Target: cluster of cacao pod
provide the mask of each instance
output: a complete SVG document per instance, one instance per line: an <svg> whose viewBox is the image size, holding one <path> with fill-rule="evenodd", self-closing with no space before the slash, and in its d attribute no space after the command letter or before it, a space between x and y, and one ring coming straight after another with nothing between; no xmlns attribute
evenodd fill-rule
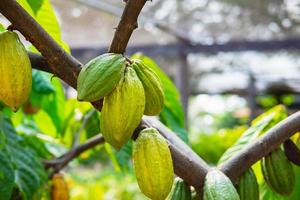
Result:
<svg viewBox="0 0 300 200"><path fill-rule="evenodd" d="M137 180L139 187L144 194L151 199L156 200L165 200L168 196L172 188L174 175L172 158L168 145L167 141L162 137L156 129L152 128L147 128L141 131L133 146L133 164ZM182 187L186 187L178 183L175 187L171 195L170 199L179 199L171 196L178 195L177 191L179 192L181 196L187 196L191 193Z"/></svg>
<svg viewBox="0 0 300 200"><path fill-rule="evenodd" d="M0 33L0 87L1 85L0 94L0 100L14 111L16 111L22 104L26 102L29 96L31 90L32 84L31 62L24 46L21 42L17 34L13 32L9 31L4 32Z"/></svg>
<svg viewBox="0 0 300 200"><path fill-rule="evenodd" d="M103 99L103 104L100 121L101 131L106 141L118 150L129 140L141 120L143 114L148 115L158 115L162 109L164 104L164 94L161 81L154 71L149 68L141 61L136 59L131 61L127 59L121 54L107 53L95 58L86 64L79 74L77 87L78 93L78 100L93 102Z"/></svg>

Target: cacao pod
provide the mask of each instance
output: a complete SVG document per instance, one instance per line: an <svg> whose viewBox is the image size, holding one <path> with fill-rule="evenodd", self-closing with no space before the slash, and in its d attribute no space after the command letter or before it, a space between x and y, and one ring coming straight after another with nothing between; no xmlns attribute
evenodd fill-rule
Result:
<svg viewBox="0 0 300 200"><path fill-rule="evenodd" d="M177 177L174 181L173 187L168 197L168 200L191 200L191 190L190 188L181 178Z"/></svg>
<svg viewBox="0 0 300 200"><path fill-rule="evenodd" d="M68 200L69 198L69 189L67 184L62 174L55 174L52 179L51 196L51 200Z"/></svg>
<svg viewBox="0 0 300 200"><path fill-rule="evenodd" d="M104 100L101 115L101 130L104 137L106 141L110 144L117 150L118 150L129 140L140 121L144 112L145 100L144 90L142 84L138 78L135 72L130 66L126 68L125 76L119 83L112 93L105 97Z"/></svg>
<svg viewBox="0 0 300 200"><path fill-rule="evenodd" d="M284 152L289 161L290 161L294 164L298 166L300 166L300 151L295 143L290 139L289 139L284 142Z"/></svg>
<svg viewBox="0 0 300 200"><path fill-rule="evenodd" d="M133 147L133 163L136 176L139 187L144 194L148 197L155 200L164 200L168 195L172 189L173 179L174 174L171 154L166 141L158 132L155 128L148 128L141 131Z"/></svg>
<svg viewBox="0 0 300 200"><path fill-rule="evenodd" d="M132 65L131 65L135 70L137 74L143 85L145 92L146 101L144 114L147 115L158 115L161 111L164 105L164 92L163 90L161 81L157 74L150 68L143 64L141 60L134 59Z"/></svg>
<svg viewBox="0 0 300 200"><path fill-rule="evenodd" d="M263 176L266 182L271 189L275 192L281 195L289 195L293 191L295 184L295 175L291 164L286 157L283 151L279 148L278 148L272 152L268 155L263 158L261 162L261 165Z"/></svg>
<svg viewBox="0 0 300 200"><path fill-rule="evenodd" d="M107 53L90 60L80 72L77 85L78 97L77 97L79 101L87 101L91 102L96 101L101 99L110 93L116 86L124 75L124 71L126 63L125 58L120 54Z"/></svg>
<svg viewBox="0 0 300 200"><path fill-rule="evenodd" d="M229 178L224 174L220 171L216 169L212 169L214 170L209 171L206 176L205 178L204 189L204 200L238 200L240 199L238 194L235 188Z"/></svg>
<svg viewBox="0 0 300 200"><path fill-rule="evenodd" d="M259 200L259 188L256 177L252 169L250 167L250 169L246 171L244 175L240 177L237 187L237 191L241 200Z"/></svg>
<svg viewBox="0 0 300 200"><path fill-rule="evenodd" d="M19 106L26 102L29 96L31 90L32 84L31 64L27 52L25 48L19 39L17 34L9 31L4 32L0 33L0 87L1 85L0 94L0 101L1 101L15 111L19 108Z"/></svg>

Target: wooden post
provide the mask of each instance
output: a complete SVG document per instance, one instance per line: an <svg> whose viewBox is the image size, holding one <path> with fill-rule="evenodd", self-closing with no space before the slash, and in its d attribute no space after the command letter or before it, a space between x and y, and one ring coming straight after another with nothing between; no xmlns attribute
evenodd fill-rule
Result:
<svg viewBox="0 0 300 200"><path fill-rule="evenodd" d="M181 102L183 107L185 118L185 126L187 127L188 108L188 104L190 91L189 78L189 66L186 53L180 53L178 57L180 58L180 64L177 70L175 80L176 85L180 92Z"/></svg>

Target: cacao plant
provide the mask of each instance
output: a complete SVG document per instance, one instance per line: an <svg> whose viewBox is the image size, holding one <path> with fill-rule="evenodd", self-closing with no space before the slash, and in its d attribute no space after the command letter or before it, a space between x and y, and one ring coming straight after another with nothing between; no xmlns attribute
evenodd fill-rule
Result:
<svg viewBox="0 0 300 200"><path fill-rule="evenodd" d="M240 177L239 181L236 188L240 198L240 200L259 200L259 188L256 177L253 170L250 167L250 169L246 171L244 175Z"/></svg>
<svg viewBox="0 0 300 200"><path fill-rule="evenodd" d="M133 59L133 64L131 65L135 70L137 74L143 85L145 92L146 101L144 114L147 115L158 115L162 109L164 105L164 93L160 79L156 73L150 68L145 65L142 61L137 59Z"/></svg>
<svg viewBox="0 0 300 200"><path fill-rule="evenodd" d="M219 170L215 169L209 171L206 176L205 178L204 189L204 200L240 200L238 193L234 186L228 177Z"/></svg>
<svg viewBox="0 0 300 200"><path fill-rule="evenodd" d="M173 187L167 199L170 200L191 200L192 198L191 190L190 186L187 185L181 178L177 177L174 181Z"/></svg>
<svg viewBox="0 0 300 200"><path fill-rule="evenodd" d="M133 163L136 176L139 187L144 194L148 197L155 200L164 200L168 195L172 189L173 179L174 174L171 154L166 141L158 132L155 128L147 128L141 131L133 147Z"/></svg>
<svg viewBox="0 0 300 200"><path fill-rule="evenodd" d="M129 140L133 133L135 129L138 125L143 115L145 104L145 96L143 87L141 82L138 78L133 68L127 66L124 78L121 79L117 86L109 95L104 98L103 106L101 114L101 121L100 119L101 129L102 133L106 141L110 144L117 150L118 150Z"/></svg>
<svg viewBox="0 0 300 200"><path fill-rule="evenodd" d="M120 54L106 53L95 58L88 62L85 66L80 72L78 79L77 87L78 95L78 100L83 101L87 101L91 102L99 100L108 95L117 85L121 79L124 75L124 71L126 63L126 59Z"/></svg>
<svg viewBox="0 0 300 200"><path fill-rule="evenodd" d="M29 96L31 90L32 84L31 64L26 50L16 33L9 31L4 32L0 33L0 83L1 87L0 94L0 100L14 111L16 111L22 104L26 102Z"/></svg>
<svg viewBox="0 0 300 200"><path fill-rule="evenodd" d="M51 196L51 200L68 200L69 198L69 189L66 181L65 180L63 175L59 173L58 173L54 175L52 179Z"/></svg>
<svg viewBox="0 0 300 200"><path fill-rule="evenodd" d="M294 188L295 184L295 176L292 165L291 164L286 157L283 151L279 148L277 148L272 152L268 155L263 158L261 162L261 167L263 175L264 178L269 187L275 192L281 195L283 195L287 196L291 194Z"/></svg>

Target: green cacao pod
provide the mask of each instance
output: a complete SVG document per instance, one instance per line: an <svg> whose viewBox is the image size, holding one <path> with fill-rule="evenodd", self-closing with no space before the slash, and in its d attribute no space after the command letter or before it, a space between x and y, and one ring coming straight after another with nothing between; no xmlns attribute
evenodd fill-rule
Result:
<svg viewBox="0 0 300 200"><path fill-rule="evenodd" d="M139 187L144 194L148 197L154 200L163 200L167 197L170 192L172 188L173 180L173 174L174 176L171 154L166 141L158 132L155 128L148 128L141 131L133 147L133 163L136 176Z"/></svg>
<svg viewBox="0 0 300 200"><path fill-rule="evenodd" d="M135 70L137 74L143 85L145 92L146 101L144 114L152 116L153 115L158 115L161 111L164 105L164 92L163 90L161 81L157 74L150 68L143 64L141 60L135 59L134 58L132 66Z"/></svg>
<svg viewBox="0 0 300 200"><path fill-rule="evenodd" d="M85 66L80 72L77 85L78 97L77 97L79 101L87 101L91 102L99 100L108 95L116 86L124 75L124 71L126 63L125 58L120 54L107 53L93 59L85 65Z"/></svg>
<svg viewBox="0 0 300 200"><path fill-rule="evenodd" d="M1 101L15 111L19 108L19 106L26 102L30 93L32 85L31 63L25 48L19 39L17 34L9 31L4 32L0 33L0 87L1 85L0 94L0 101Z"/></svg>
<svg viewBox="0 0 300 200"><path fill-rule="evenodd" d="M191 190L190 188L181 178L177 177L174 181L174 183L171 191L168 197L168 200L191 200Z"/></svg>
<svg viewBox="0 0 300 200"><path fill-rule="evenodd" d="M259 187L257 181L257 179L252 169L250 167L250 169L246 171L244 175L240 177L237 187L237 191L241 200L259 200Z"/></svg>
<svg viewBox="0 0 300 200"><path fill-rule="evenodd" d="M220 171L216 169L212 169L214 170L209 171L206 176L205 178L204 191L204 200L239 200L239 196L235 188L229 178L224 174Z"/></svg>
<svg viewBox="0 0 300 200"><path fill-rule="evenodd" d="M266 182L271 189L275 192L281 195L285 195L287 196L291 194L294 188L295 184L295 175L291 164L286 157L283 151L279 148L278 148L272 152L268 155L263 158L261 162L261 165L263 176Z"/></svg>
<svg viewBox="0 0 300 200"><path fill-rule="evenodd" d="M103 106L101 114L101 130L106 142L110 143L118 151L131 137L135 129L138 125L143 115L145 103L145 97L143 87L135 72L131 67L127 67L124 78L120 81L116 88L109 95L104 98Z"/></svg>

